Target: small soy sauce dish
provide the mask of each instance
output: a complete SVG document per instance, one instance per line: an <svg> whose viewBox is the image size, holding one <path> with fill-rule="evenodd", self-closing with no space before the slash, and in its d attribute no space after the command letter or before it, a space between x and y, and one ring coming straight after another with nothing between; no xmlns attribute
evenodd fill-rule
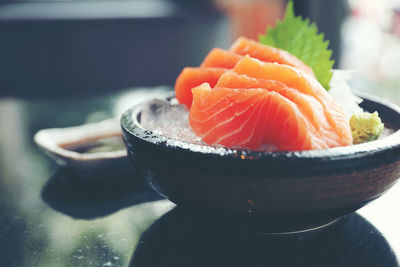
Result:
<svg viewBox="0 0 400 267"><path fill-rule="evenodd" d="M246 150L236 150L191 143L162 136L141 127L141 113L146 103L135 105L124 113L121 118L122 132L129 159L145 176L148 184L156 191L181 207L191 212L206 212L211 219L215 216L224 216L236 222L242 222L248 228L260 233L281 234L299 233L323 228L334 223L344 216L353 212L382 195L398 181L400 174L400 108L375 97L362 94L358 94L363 100L360 107L369 112L377 111L385 124L393 133L376 141L344 147L321 150L290 152L261 152ZM170 101L175 96L170 92L164 99Z"/></svg>

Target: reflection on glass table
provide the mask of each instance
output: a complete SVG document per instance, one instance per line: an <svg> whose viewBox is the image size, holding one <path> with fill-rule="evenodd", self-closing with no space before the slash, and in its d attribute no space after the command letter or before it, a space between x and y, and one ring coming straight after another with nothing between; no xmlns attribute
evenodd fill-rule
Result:
<svg viewBox="0 0 400 267"><path fill-rule="evenodd" d="M133 170L118 175L106 176L99 179L94 178L83 181L74 177L74 173L70 174L68 169L59 168L42 189L42 198L50 207L56 210L75 218L86 219L95 218L108 215L126 207L137 205L147 202L164 199L146 185L143 177Z"/></svg>
<svg viewBox="0 0 400 267"><path fill-rule="evenodd" d="M67 170L59 169L42 189L42 196L45 202L55 209L76 218L90 218L109 215L126 206L138 205L144 202L157 201L142 206L143 210L161 206L159 215L150 220L152 224L141 236L130 260L130 266L264 266L265 264L273 266L399 266L395 253L382 234L364 218L356 213L351 214L327 228L304 234L290 235L275 235L253 232L254 229L244 229L239 221L235 221L230 217L219 214L188 210L176 207L170 210L173 206L168 200L156 201L162 199L144 184L144 180L137 174L137 179L131 175L111 178L98 181L83 182L75 179ZM92 252L99 253L98 248L92 246L98 242L99 237L103 239L103 234L99 234L86 241L90 249L76 251L82 252L77 263L88 263L84 257ZM118 256L114 256L114 260L106 261L104 266L119 266L115 260ZM135 213L145 217L153 217L138 211ZM112 235L108 234L104 239L112 242ZM130 224L126 221L119 224Z"/></svg>
<svg viewBox="0 0 400 267"><path fill-rule="evenodd" d="M238 225L231 221L199 214L189 214L179 208L175 208L160 218L143 234L131 260L131 266L244 266L382 266L398 266L398 262L392 250L380 232L361 216L357 214L352 214L343 219L339 223L321 231L305 235L283 236L244 233L239 231Z"/></svg>

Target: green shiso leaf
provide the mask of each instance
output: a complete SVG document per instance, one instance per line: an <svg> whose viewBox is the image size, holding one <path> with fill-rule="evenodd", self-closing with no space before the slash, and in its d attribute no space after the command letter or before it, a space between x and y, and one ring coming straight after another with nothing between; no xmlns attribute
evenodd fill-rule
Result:
<svg viewBox="0 0 400 267"><path fill-rule="evenodd" d="M318 81L328 90L330 81L332 76L332 68L335 61L331 59L332 51L328 49L329 41L324 40L324 34L322 33L318 34L318 28L314 23L310 23L308 19L303 19L299 16L295 16L293 8L293 1L288 1L284 19L282 21L278 21L275 27L268 27L265 35L259 35L259 41L264 44L285 50L294 55L306 64L311 67Z"/></svg>

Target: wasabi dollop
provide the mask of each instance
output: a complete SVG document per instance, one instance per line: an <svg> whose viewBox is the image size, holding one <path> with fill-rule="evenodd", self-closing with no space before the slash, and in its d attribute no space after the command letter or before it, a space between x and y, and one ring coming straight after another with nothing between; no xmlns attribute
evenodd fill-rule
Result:
<svg viewBox="0 0 400 267"><path fill-rule="evenodd" d="M353 114L350 119L350 125L352 133L353 140L353 144L357 144L372 141L377 140L380 136L384 127L384 125L381 120L376 110L374 113L365 112Z"/></svg>

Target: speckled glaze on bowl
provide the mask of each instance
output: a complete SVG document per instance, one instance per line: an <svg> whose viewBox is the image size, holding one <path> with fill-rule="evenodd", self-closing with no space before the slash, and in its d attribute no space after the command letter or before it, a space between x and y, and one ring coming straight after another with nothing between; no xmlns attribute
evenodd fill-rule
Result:
<svg viewBox="0 0 400 267"><path fill-rule="evenodd" d="M323 216L322 221L336 218L356 210L370 201L377 198L394 185L400 175L400 108L376 98L359 94L364 100L361 106L367 111L378 111L384 123L396 132L380 140L352 146L322 150L291 152L262 152L234 150L193 144L160 136L140 126L140 116L143 104L134 106L123 114L121 121L123 135L130 160L145 174L151 187L180 206L208 208L240 214L269 215L290 216L287 218L294 218L300 215L309 214L301 217L316 218ZM172 93L165 98L173 98Z"/></svg>

